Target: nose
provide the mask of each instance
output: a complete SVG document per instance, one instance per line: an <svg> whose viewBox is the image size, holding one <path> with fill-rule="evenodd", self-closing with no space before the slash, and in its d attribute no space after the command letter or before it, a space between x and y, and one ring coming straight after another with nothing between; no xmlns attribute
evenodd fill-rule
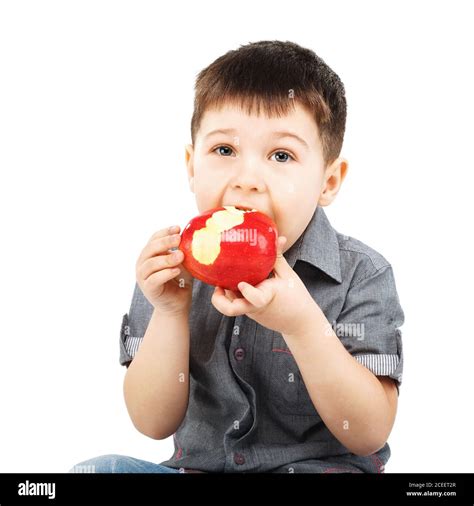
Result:
<svg viewBox="0 0 474 506"><path fill-rule="evenodd" d="M265 191L266 186L264 181L257 169L249 167L245 168L241 168L237 170L237 174L233 178L231 182L231 188L234 190L239 190L244 192L261 193Z"/></svg>

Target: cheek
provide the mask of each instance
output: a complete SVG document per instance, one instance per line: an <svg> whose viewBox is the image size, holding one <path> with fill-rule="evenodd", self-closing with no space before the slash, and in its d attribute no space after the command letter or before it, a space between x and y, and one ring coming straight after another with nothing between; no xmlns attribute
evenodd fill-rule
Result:
<svg viewBox="0 0 474 506"><path fill-rule="evenodd" d="M274 204L275 216L283 221L291 218L306 201L312 199L307 195L308 190L305 184L298 181L286 181L279 185L278 186L278 191L272 191L272 199Z"/></svg>
<svg viewBox="0 0 474 506"><path fill-rule="evenodd" d="M304 224L309 222L310 217L315 208L317 201L317 196L315 193L302 195L302 192L295 191L289 192L285 195L281 195L278 201L278 206L275 210L275 219L279 234L285 236L290 240L295 240L299 229L304 229Z"/></svg>
<svg viewBox="0 0 474 506"><path fill-rule="evenodd" d="M214 202L211 198L209 194L210 193L205 191L203 192L196 192L195 194L196 198L196 202L199 212L200 213L204 212L214 207L213 202Z"/></svg>
<svg viewBox="0 0 474 506"><path fill-rule="evenodd" d="M194 190L195 198L199 212L203 212L208 210L217 206L220 201L221 190L219 184L215 180L215 179L203 177L205 175L201 174L195 177L194 186Z"/></svg>
<svg viewBox="0 0 474 506"><path fill-rule="evenodd" d="M228 175L225 171L216 169L201 160L199 164L195 164L194 179L194 191L196 200L200 210L205 211L218 206L222 199L223 194L228 184Z"/></svg>

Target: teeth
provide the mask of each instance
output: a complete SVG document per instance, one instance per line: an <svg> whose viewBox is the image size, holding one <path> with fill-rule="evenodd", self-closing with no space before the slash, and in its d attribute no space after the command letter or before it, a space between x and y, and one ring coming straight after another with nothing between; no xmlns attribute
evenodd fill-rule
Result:
<svg viewBox="0 0 474 506"><path fill-rule="evenodd" d="M223 207L232 212L235 212L236 209L239 212L253 212L258 211L257 209L245 206L235 205L224 205Z"/></svg>

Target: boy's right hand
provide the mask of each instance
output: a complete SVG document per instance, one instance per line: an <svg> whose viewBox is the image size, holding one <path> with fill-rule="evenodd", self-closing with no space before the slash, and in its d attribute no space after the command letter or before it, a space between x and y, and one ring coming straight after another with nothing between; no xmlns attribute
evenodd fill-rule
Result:
<svg viewBox="0 0 474 506"><path fill-rule="evenodd" d="M163 229L153 234L141 253L136 263L136 276L137 282L146 298L160 313L177 314L189 312L192 296L192 286L193 278L181 264L184 258L183 254L179 249L171 253L168 249L179 246L180 240L179 226L171 233L169 228ZM174 268L179 268L180 272L173 272Z"/></svg>

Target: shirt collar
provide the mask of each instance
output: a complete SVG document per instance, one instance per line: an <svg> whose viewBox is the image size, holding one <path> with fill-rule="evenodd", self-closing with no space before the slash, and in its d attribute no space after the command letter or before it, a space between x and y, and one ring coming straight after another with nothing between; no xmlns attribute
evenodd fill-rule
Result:
<svg viewBox="0 0 474 506"><path fill-rule="evenodd" d="M339 248L339 244L336 232L330 223L322 207L318 206L305 230L289 250L284 253L284 257L293 269L297 260L302 260L321 270L338 282L342 283Z"/></svg>

